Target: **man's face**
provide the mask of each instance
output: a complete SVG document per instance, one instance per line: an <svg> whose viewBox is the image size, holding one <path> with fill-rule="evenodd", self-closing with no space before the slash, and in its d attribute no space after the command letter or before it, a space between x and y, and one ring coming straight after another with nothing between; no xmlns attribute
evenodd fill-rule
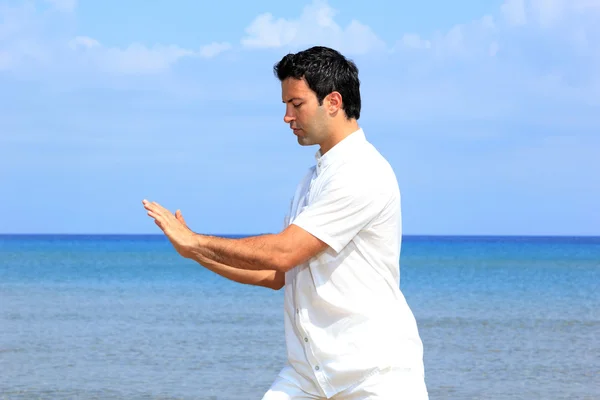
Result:
<svg viewBox="0 0 600 400"><path fill-rule="evenodd" d="M308 86L304 79L300 80L292 78L287 78L282 83L282 99L286 106L286 112L284 118L284 122L288 124L298 139L298 143L305 146L310 145L320 144L328 138L327 121L327 114L323 106L319 106L317 96Z"/></svg>

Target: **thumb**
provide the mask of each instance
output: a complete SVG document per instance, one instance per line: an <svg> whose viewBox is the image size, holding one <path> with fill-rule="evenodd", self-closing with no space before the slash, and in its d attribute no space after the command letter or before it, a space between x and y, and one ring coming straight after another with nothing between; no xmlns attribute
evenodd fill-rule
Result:
<svg viewBox="0 0 600 400"><path fill-rule="evenodd" d="M177 210L175 216L176 214L176 218L183 224L187 226L187 225L184 219L180 210Z"/></svg>

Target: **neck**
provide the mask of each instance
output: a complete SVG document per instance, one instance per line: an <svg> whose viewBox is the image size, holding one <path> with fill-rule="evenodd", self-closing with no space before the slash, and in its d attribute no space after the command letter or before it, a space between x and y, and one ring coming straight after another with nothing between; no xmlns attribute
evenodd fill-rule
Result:
<svg viewBox="0 0 600 400"><path fill-rule="evenodd" d="M320 151L321 155L323 155L341 141L351 134L356 131L360 128L358 123L354 118L341 124L335 127L332 127L328 140L320 144Z"/></svg>

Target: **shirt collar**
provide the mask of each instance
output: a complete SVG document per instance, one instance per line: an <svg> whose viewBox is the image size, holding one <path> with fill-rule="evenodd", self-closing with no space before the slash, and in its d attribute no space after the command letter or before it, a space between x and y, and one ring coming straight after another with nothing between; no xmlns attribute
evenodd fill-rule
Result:
<svg viewBox="0 0 600 400"><path fill-rule="evenodd" d="M355 131L338 143L323 155L322 156L320 150L317 151L315 155L316 163L316 172L318 174L327 166L335 162L344 157L350 151L357 146L365 142L366 138L362 128Z"/></svg>

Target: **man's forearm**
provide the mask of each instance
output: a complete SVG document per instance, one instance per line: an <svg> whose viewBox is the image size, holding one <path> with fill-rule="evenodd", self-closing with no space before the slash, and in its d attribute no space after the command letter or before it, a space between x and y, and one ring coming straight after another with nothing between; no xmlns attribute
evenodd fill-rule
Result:
<svg viewBox="0 0 600 400"><path fill-rule="evenodd" d="M270 270L258 271L240 269L227 265L213 261L205 261L201 265L213 272L221 276L238 283L264 287L279 290L285 284L285 278L283 274L279 272Z"/></svg>
<svg viewBox="0 0 600 400"><path fill-rule="evenodd" d="M284 248L276 235L269 234L264 235L235 239L201 235L197 235L193 245L188 252L188 258L193 259L201 264L216 263L232 266L237 269L257 271L258 270L268 270L285 272L287 265L286 257L288 250Z"/></svg>

